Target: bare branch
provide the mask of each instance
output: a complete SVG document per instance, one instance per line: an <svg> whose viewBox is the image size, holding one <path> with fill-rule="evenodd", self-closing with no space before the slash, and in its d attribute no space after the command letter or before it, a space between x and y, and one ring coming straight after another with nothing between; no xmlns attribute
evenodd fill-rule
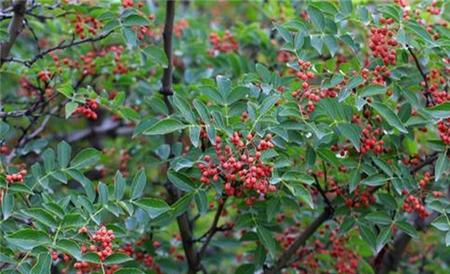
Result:
<svg viewBox="0 0 450 274"><path fill-rule="evenodd" d="M227 198L228 197L224 197L222 204L221 202L218 207L211 226L209 230L206 233L206 240L202 246L198 254L200 260L206 250L210 242L213 237L220 229L218 225L219 220L224 208Z"/></svg>
<svg viewBox="0 0 450 274"><path fill-rule="evenodd" d="M25 12L26 4L26 0L16 0L13 4L13 10L14 14L8 28L9 35L9 39L5 42L0 45L0 67L4 64L4 59L8 56L13 45L17 37L22 30L23 26L23 21Z"/></svg>
<svg viewBox="0 0 450 274"><path fill-rule="evenodd" d="M406 45L408 51L413 58L417 68L423 79L425 86L425 90L424 94L426 99L427 105L428 106L430 106L434 104L434 101L429 89L429 85L428 82L427 77L420 64L417 57L410 46L408 45Z"/></svg>
<svg viewBox="0 0 450 274"><path fill-rule="evenodd" d="M296 253L298 249L306 243L306 242L323 223L330 219L333 215L333 210L327 206L322 213L301 233L289 247L280 257L273 266L263 272L265 274L274 274L281 273L281 270L285 268L290 260Z"/></svg>

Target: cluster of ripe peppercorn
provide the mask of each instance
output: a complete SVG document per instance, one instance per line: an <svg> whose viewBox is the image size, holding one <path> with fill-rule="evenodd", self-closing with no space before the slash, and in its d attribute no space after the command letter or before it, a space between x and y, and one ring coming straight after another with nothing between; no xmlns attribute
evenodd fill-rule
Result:
<svg viewBox="0 0 450 274"><path fill-rule="evenodd" d="M96 35L101 26L100 21L90 16L83 16L79 14L76 16L75 23L75 33L83 40L86 36L85 32L85 28L87 28L88 32L93 35Z"/></svg>
<svg viewBox="0 0 450 274"><path fill-rule="evenodd" d="M109 256L113 253L113 248L112 243L115 239L115 235L112 230L108 230L105 226L101 226L90 238L91 242L89 246L85 245L86 244L81 245L81 253L91 252L97 254L100 260L103 261ZM90 273L95 270L99 269L100 265L92 263L84 262L75 262L73 266L77 270L77 274ZM105 269L106 273L113 273L120 267L117 265L112 265ZM81 234L88 233L87 227L81 227L78 232Z"/></svg>
<svg viewBox="0 0 450 274"><path fill-rule="evenodd" d="M77 113L82 115L89 119L94 120L98 119L97 118L97 113L94 111L97 110L99 106L97 102L95 100L89 99L88 99L84 105L77 107L77 108L74 113Z"/></svg>
<svg viewBox="0 0 450 274"><path fill-rule="evenodd" d="M213 47L212 51L210 51L210 54L213 55L217 52L226 53L236 51L238 48L238 44L237 42L231 33L232 32L226 31L222 38L217 33L213 32L210 34L209 39L210 42Z"/></svg>
<svg viewBox="0 0 450 274"><path fill-rule="evenodd" d="M27 172L24 168L17 173L11 174L6 175L6 181L11 184L12 183L23 183L25 177L27 173Z"/></svg>
<svg viewBox="0 0 450 274"><path fill-rule="evenodd" d="M357 273L358 269L359 257L346 242L348 242L347 238L341 236L337 228L330 230L330 226L328 224L318 232L322 237L326 237L326 241L330 243L329 245L320 239L318 239L310 244L299 249L296 254L299 260L293 262L289 265L303 274L310 273L315 273L327 261L322 261L321 259L324 254L333 257L332 263L336 273L343 274L350 274ZM301 231L300 225L296 225L294 226L290 226L284 230L282 234L278 235L276 239L282 246L284 249L288 249Z"/></svg>
<svg viewBox="0 0 450 274"><path fill-rule="evenodd" d="M269 183L272 172L272 167L264 162L261 158L261 153L266 150L273 148L272 137L270 134L257 142L252 134L248 134L244 141L240 133L236 132L231 136L231 141L235 149L234 151L230 145L223 145L222 138L218 137L214 146L216 154L214 158L209 155L204 156L205 163L197 164L200 170L202 175L200 179L201 183L207 184L213 181L218 181L221 177L225 182L224 188L227 195L239 197L243 195L245 190L251 191L259 196L276 190L275 186ZM250 206L256 199L255 195L247 198L246 203Z"/></svg>

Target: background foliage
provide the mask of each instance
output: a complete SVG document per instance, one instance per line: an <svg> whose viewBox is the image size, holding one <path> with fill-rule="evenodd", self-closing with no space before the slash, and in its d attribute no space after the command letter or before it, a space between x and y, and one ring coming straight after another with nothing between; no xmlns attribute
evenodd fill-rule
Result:
<svg viewBox="0 0 450 274"><path fill-rule="evenodd" d="M449 3L445 1L270 1L27 1L19 0L0 3L1 78L0 129L0 190L1 210L0 233L0 269L2 273L198 273L387 273L398 268L405 273L449 273L450 231L448 188L450 130L449 73Z"/></svg>

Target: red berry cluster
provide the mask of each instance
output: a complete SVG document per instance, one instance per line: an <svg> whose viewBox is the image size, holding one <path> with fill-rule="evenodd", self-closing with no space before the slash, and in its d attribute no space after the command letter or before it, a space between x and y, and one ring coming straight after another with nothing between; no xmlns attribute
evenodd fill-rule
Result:
<svg viewBox="0 0 450 274"><path fill-rule="evenodd" d="M162 274L161 269L159 265L155 263L154 258L153 256L149 254L145 251L142 251L134 247L134 246L138 247L145 243L148 240L145 238L141 238L141 239L137 241L134 245L130 243L125 244L120 250L122 252L133 258L137 261L142 261L146 267L154 270L157 274ZM153 244L152 244L155 249L159 248L162 245L157 241L153 241Z"/></svg>
<svg viewBox="0 0 450 274"><path fill-rule="evenodd" d="M409 213L413 213L415 211L421 218L425 218L429 216L429 212L428 212L423 204L420 199L412 195L408 195L404 202L403 207L404 210Z"/></svg>
<svg viewBox="0 0 450 274"><path fill-rule="evenodd" d="M426 10L428 10L426 11L433 15L439 15L441 12L441 10L438 6L437 8L437 4L438 4L436 0L433 0L430 6L428 6Z"/></svg>
<svg viewBox="0 0 450 274"><path fill-rule="evenodd" d="M405 7L407 6L407 0L394 0L395 3L404 8Z"/></svg>
<svg viewBox="0 0 450 274"><path fill-rule="evenodd" d="M372 193L367 189L363 191L362 191L358 188L356 188L352 194L352 196L350 197L345 198L345 205L350 208L359 208L363 205L366 209L367 208L372 204L373 204L377 201L376 200Z"/></svg>
<svg viewBox="0 0 450 274"><path fill-rule="evenodd" d="M88 31L91 35L96 35L101 26L100 21L99 21L93 17L89 16L84 16L80 14L79 13L76 17L75 22L75 33L82 39L86 38L85 29L86 27Z"/></svg>
<svg viewBox="0 0 450 274"><path fill-rule="evenodd" d="M447 81L446 77L442 75L441 75L440 71L436 69L431 69L430 74L426 76L428 82L430 86L429 87L429 93L432 95L434 103L439 104L446 103L444 102L450 101L450 93L445 90L444 88L440 88L441 85L445 85ZM424 87L426 86L425 82L424 81L420 84Z"/></svg>
<svg viewBox="0 0 450 274"><path fill-rule="evenodd" d="M360 150L362 154L365 154L371 150L373 150L375 154L381 154L383 151L384 140L377 140L377 135L378 137L381 133L381 129L379 128L372 130L372 128L371 124L368 124L362 131L361 141L361 145Z"/></svg>
<svg viewBox="0 0 450 274"><path fill-rule="evenodd" d="M94 235L91 236L91 239L94 243L89 248L90 251L95 253L99 256L101 261L104 261L107 257L113 253L112 247L112 243L115 238L115 236L113 230L109 230L104 226L103 226L98 230L96 231Z"/></svg>
<svg viewBox="0 0 450 274"><path fill-rule="evenodd" d="M46 70L42 71L40 71L37 75L39 80L43 82L49 82L51 78L51 76L52 76L50 72Z"/></svg>
<svg viewBox="0 0 450 274"><path fill-rule="evenodd" d="M24 181L24 177L26 176L27 172L24 168L17 173L11 174L6 175L6 181L11 184L12 183L23 183Z"/></svg>
<svg viewBox="0 0 450 274"><path fill-rule="evenodd" d="M425 171L424 176L419 182L419 187L423 189L424 188L429 184L431 180L431 176L430 172L426 172Z"/></svg>
<svg viewBox="0 0 450 274"><path fill-rule="evenodd" d="M8 146L9 145L3 144L0 146L0 154L6 155L10 153L10 150Z"/></svg>
<svg viewBox="0 0 450 274"><path fill-rule="evenodd" d="M312 90L310 90L310 85L308 81L315 77L314 73L310 71L312 65L310 62L299 59L298 61L299 69L300 70L294 71L297 78L301 81L301 85L302 89L297 90L291 93L293 97L300 97L300 100L304 98L308 99L307 107L307 112L310 113L314 111L315 107L314 102L320 101L320 97Z"/></svg>
<svg viewBox="0 0 450 274"><path fill-rule="evenodd" d="M125 8L132 8L134 4L134 1L132 0L122 0L122 6Z"/></svg>
<svg viewBox="0 0 450 274"><path fill-rule="evenodd" d="M90 99L89 98L83 106L76 107L78 108L75 111L75 113L77 113L81 114L87 118L89 119L96 120L97 118L97 113L94 111L97 110L99 106L97 102L94 100Z"/></svg>
<svg viewBox="0 0 450 274"><path fill-rule="evenodd" d="M447 118L447 119L439 121L438 123L438 127L439 135L442 140L446 145L450 145L450 118Z"/></svg>
<svg viewBox="0 0 450 274"><path fill-rule="evenodd" d="M182 36L183 32L183 30L189 27L189 23L186 19L182 19L180 20L174 24L174 32L176 37L180 38Z"/></svg>
<svg viewBox="0 0 450 274"><path fill-rule="evenodd" d="M281 63L287 63L291 61L293 59L294 55L288 51L282 50L281 50L277 52L277 61Z"/></svg>
<svg viewBox="0 0 450 274"><path fill-rule="evenodd" d="M329 225L325 225L325 228L320 230L319 233L329 241L331 245L328 245L318 239L309 245L298 249L296 256L300 260L291 263L290 267L297 269L301 273L305 274L310 273L316 273L319 267L326 263L321 261L322 256L325 255L331 256L334 258L333 262L336 273L343 274L350 274L357 273L358 263L360 259L356 253L351 248L347 247L347 239L339 236L339 232L338 229L334 229L327 233L330 229ZM276 236L276 240L286 249L292 244L300 232L301 230L299 224L294 225L285 229L282 234Z"/></svg>
<svg viewBox="0 0 450 274"><path fill-rule="evenodd" d="M365 68L362 69L361 75L365 80L372 79L372 83L376 85L385 85L386 81L391 75L391 73L387 67L388 66L382 65L383 66L377 65L374 70L370 71L369 69ZM372 72L371 73L371 74L368 73Z"/></svg>
<svg viewBox="0 0 450 274"><path fill-rule="evenodd" d="M237 42L231 33L232 32L226 31L222 38L215 32L212 32L209 37L210 42L213 47L213 50L209 53L212 55L216 55L217 52L223 53L227 53L235 51L239 50L238 49L238 44Z"/></svg>
<svg viewBox="0 0 450 274"><path fill-rule="evenodd" d="M274 192L277 188L268 182L272 172L272 167L264 163L261 159L261 152L275 147L271 142L272 136L269 134L257 144L253 135L248 133L245 143L240 133L236 132L231 136L231 141L235 147L235 151L228 145L223 146L222 139L218 136L214 146L217 158L220 161L217 165L211 156L207 155L203 158L206 163L200 163L198 166L202 174L200 181L206 184L210 183L210 180L218 181L220 176L225 182L225 190L228 196L232 196L241 197L245 190L254 191L259 195L263 195L269 192ZM252 204L254 200L251 196L247 201L248 204ZM249 149L252 145L254 149Z"/></svg>
<svg viewBox="0 0 450 274"><path fill-rule="evenodd" d="M388 27L395 21L391 18L386 19L381 17L380 23L386 26L379 28L373 26L370 30L370 38L369 47L371 50L374 57L378 57L382 59L385 65L390 65L388 64L396 65L396 47L398 44L394 37L395 32Z"/></svg>

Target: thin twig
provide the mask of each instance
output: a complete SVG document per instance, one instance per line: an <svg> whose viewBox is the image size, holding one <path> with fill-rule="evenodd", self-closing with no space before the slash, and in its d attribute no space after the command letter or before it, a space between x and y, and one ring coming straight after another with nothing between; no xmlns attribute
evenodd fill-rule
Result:
<svg viewBox="0 0 450 274"><path fill-rule="evenodd" d="M434 105L434 101L432 96L430 92L427 76L423 70L419 62L417 57L412 49L409 45L406 45L408 51L413 58L417 68L423 79L425 86L425 90L424 94L426 99L427 105L428 106Z"/></svg>

